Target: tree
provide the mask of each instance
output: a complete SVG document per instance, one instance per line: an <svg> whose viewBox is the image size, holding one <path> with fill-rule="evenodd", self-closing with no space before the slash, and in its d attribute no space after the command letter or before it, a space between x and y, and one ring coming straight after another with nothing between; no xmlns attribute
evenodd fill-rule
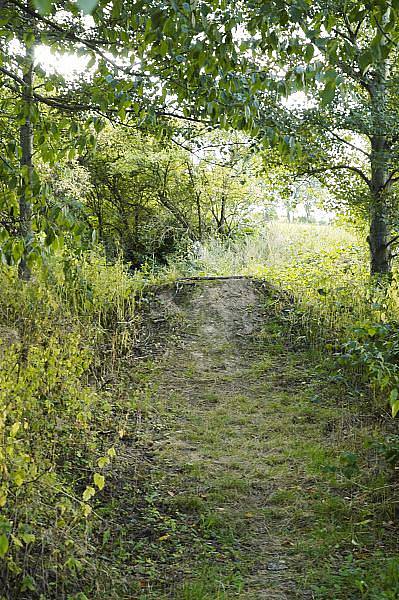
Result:
<svg viewBox="0 0 399 600"><path fill-rule="evenodd" d="M247 221L251 211L251 205L257 202L262 203L264 199L259 197L259 190L251 179L251 174L241 164L234 161L233 164L216 165L200 164L197 170L197 181L195 186L196 194L202 198L202 207L203 221L209 234L225 239L234 236Z"/></svg>
<svg viewBox="0 0 399 600"><path fill-rule="evenodd" d="M302 172L311 174L348 172L360 178L365 191L360 200L368 211L371 273L387 273L391 270L392 248L396 238L390 211L395 201L397 146L397 39L399 34L396 4L383 0L373 3L349 1L292 2L253 0L243 3L234 3L228 0L209 0L200 2L160 1L124 3L119 0L80 3L89 9L93 8L91 24L86 21L75 2L64 2L62 14L57 3L37 1L48 12L45 16L19 0L3 0L3 23L8 43L17 37L26 49L25 53L11 53L9 43L4 45L1 70L5 82L18 97L21 133L32 130L36 138L47 110L89 115L95 125L94 115L102 115L121 123L130 118L141 125L158 122L160 128L169 129L162 117L171 115L220 127L242 129L264 145L272 144L290 159L302 159ZM50 44L62 51L84 52L89 58L88 74L79 84L67 85L57 76L49 83L32 58L31 48L40 43ZM29 165L29 153L25 138L25 158L18 169L18 176L24 173L20 194L20 209L28 218L20 218L21 236L30 220L29 188L36 185L35 165ZM305 88L311 103L294 113L279 99ZM52 160L52 146L43 139L44 161ZM86 118L77 133L71 126L72 137L80 137ZM43 91L34 85L34 74L39 86L49 86Z"/></svg>
<svg viewBox="0 0 399 600"><path fill-rule="evenodd" d="M83 213L81 219L91 224L97 230L111 260L119 248L132 266L137 266L150 256L161 262L181 244L203 239L208 236L218 235L224 238L234 235L246 221L253 203L264 204L265 194L261 179L254 174L254 159L234 136L204 133L197 128L196 145L197 151L193 154L193 132L185 132L180 128L178 145L171 138L158 139L153 135L121 127L106 127L99 136L96 150L79 159L87 184L78 186L63 170L62 176L69 181L67 196L71 198L79 186ZM58 197L62 191L56 178ZM223 146L227 153L222 157Z"/></svg>
<svg viewBox="0 0 399 600"><path fill-rule="evenodd" d="M46 201L46 191L40 183L38 161L50 164L69 153L70 157L84 150L87 143L94 144L96 134L102 127L102 116L119 123L131 118L143 126L161 118L160 128L167 127L162 119L171 115L190 120L214 118L223 111L216 99L229 93L222 69L229 69L235 54L231 30L236 24L231 14L222 10L218 2L207 2L197 6L182 2L165 3L161 1L124 3L119 0L94 2L53 2L37 0L38 12L29 1L3 0L1 18L0 82L7 91L1 108L11 124L16 121L19 129L18 144L10 137L1 175L12 189L17 179L19 202L18 226L9 242L8 260L19 262L21 278L29 279L31 263L40 253L40 232L43 225L42 208ZM58 73L49 75L35 57L35 48L43 44L60 53L85 54L88 59L87 71L80 81L69 82ZM80 11L81 7L93 10L91 22ZM69 144L58 144L62 136L64 141L69 137ZM214 81L217 75L222 83Z"/></svg>
<svg viewBox="0 0 399 600"><path fill-rule="evenodd" d="M177 240L184 237L198 239L195 196L188 167L193 169L189 154L180 148L174 146L167 140L161 141L148 133L144 134L134 130L119 127L105 129L99 137L96 152L88 154L81 162L87 170L90 190L85 202L88 214L95 218L95 226L110 258L114 255L118 247L122 249L125 257L133 266L137 266L147 257L152 256L162 261L167 253L174 251Z"/></svg>
<svg viewBox="0 0 399 600"><path fill-rule="evenodd" d="M252 33L257 32L259 40L255 42L258 52L266 47L273 48L285 70L284 84L289 92L306 89L307 105L293 110L274 101L277 128L286 135L299 159L297 172L317 175L326 173L325 180L332 182L331 173L341 177L345 171L359 178L363 188L360 197L352 199L352 203L362 203L368 213L371 274L382 274L391 272L392 246L397 240L395 232L396 210L394 188L397 182L399 141L397 98L399 80L397 67L399 30L398 9L396 4L383 0L373 3L342 1L334 2L292 3L289 8L274 2L274 15L280 14L274 26L274 40L271 28L271 19L264 16L261 2L250 2L252 14L249 20ZM263 93L264 111L270 106L270 95ZM253 64L261 65L261 58L257 57ZM285 20L285 33L280 29Z"/></svg>
<svg viewBox="0 0 399 600"><path fill-rule="evenodd" d="M10 135L3 138L4 152L0 175L11 196L16 193L19 199L19 211L15 214L14 203L9 200L8 207L12 214L15 226L3 233L3 251L8 261L19 263L19 273L22 279L29 279L32 264L43 255L41 230L48 234L50 225L46 219L46 200L47 188L40 183L40 164L51 164L67 154L71 157L86 146L87 142L94 143L93 133L101 124L91 115L83 121L80 116L87 108L83 99L73 85L60 76L47 74L36 61L35 48L42 43L54 44L55 48L67 51L77 44L85 44L83 19L78 14L75 20L74 34L65 25L40 16L28 3L5 1L3 5L1 17L3 45L0 54L0 75L3 88L6 92L2 95L0 108L6 120L11 124ZM54 237L46 235L45 239L50 244ZM67 118L70 114L74 115L74 120Z"/></svg>

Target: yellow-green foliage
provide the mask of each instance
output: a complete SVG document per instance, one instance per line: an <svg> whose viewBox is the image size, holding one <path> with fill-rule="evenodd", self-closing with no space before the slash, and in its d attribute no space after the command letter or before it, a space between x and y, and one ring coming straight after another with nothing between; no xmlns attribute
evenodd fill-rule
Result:
<svg viewBox="0 0 399 600"><path fill-rule="evenodd" d="M78 574L89 562L86 556L89 552L88 531L93 506L97 501L105 482L103 471L114 455L113 442L118 436L118 422L112 415L113 399L95 385L96 379L105 374L112 376L113 360L131 332L134 319L134 298L144 285L140 277L130 278L121 263L107 267L102 257L93 254L89 256L55 260L45 277L39 274L28 284L19 282L14 273L3 270L0 274L3 293L0 304L0 576L3 582L5 598L31 598L35 589L44 593L46 598L62 598L81 591ZM100 433L109 430L106 438Z"/></svg>
<svg viewBox="0 0 399 600"><path fill-rule="evenodd" d="M307 331L309 341L316 343L321 340L331 343L338 337L357 319L364 317L367 311L368 287L367 256L365 246L356 235L343 229L330 226L301 224L280 224L269 228L270 252L268 259L264 265L255 265L252 269L253 274L266 278L293 295L302 312L302 325Z"/></svg>

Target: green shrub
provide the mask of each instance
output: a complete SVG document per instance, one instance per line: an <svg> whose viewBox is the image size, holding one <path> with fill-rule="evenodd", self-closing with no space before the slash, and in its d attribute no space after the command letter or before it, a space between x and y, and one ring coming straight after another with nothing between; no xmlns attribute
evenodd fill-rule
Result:
<svg viewBox="0 0 399 600"><path fill-rule="evenodd" d="M37 273L31 283L20 283L12 269L3 269L0 274L3 293L0 303L0 577L3 598L62 598L83 592L81 580L92 581L96 578L96 559L91 542L91 531L96 519L93 510L101 500L102 489L106 483L106 469L115 454L114 445L123 415L109 392L100 389L96 381L117 376L117 358L129 344L136 320L135 302L144 285L143 276L130 277L122 264L107 265L102 255L92 253L78 257L66 253L52 261L46 273ZM107 437L102 434L105 428L108 432Z"/></svg>

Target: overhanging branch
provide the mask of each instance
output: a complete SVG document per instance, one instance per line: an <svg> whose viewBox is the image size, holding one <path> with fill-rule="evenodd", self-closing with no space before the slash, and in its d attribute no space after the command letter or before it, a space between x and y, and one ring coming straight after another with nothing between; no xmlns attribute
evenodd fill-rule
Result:
<svg viewBox="0 0 399 600"><path fill-rule="evenodd" d="M327 128L327 131L335 138L342 143L350 147L356 151L361 153L369 159L370 159L370 154L361 148L360 148L351 142L347 140L346 140L340 136L334 131Z"/></svg>
<svg viewBox="0 0 399 600"><path fill-rule="evenodd" d="M52 28L65 40L84 45L87 48L103 59L107 64L112 66L113 68L130 76L136 76L145 78L149 78L152 76L143 72L138 72L131 68L127 68L119 64L98 47L100 45L112 45L106 40L88 40L83 37L80 37L71 31L65 29L60 25L41 15L36 11L16 0L9 0L9 3L17 7L27 15L40 21Z"/></svg>
<svg viewBox="0 0 399 600"><path fill-rule="evenodd" d="M327 171L344 170L349 170L359 175L368 186L371 190L371 181L363 172L360 168L350 165L342 164L344 165L336 165L321 167L316 169L312 169L306 170L300 174L301 176L306 175L314 175L327 172Z"/></svg>

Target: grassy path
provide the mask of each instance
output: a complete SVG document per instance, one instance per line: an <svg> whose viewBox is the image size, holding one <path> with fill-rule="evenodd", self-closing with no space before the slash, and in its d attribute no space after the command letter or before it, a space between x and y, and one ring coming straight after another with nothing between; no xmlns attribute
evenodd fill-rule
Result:
<svg viewBox="0 0 399 600"><path fill-rule="evenodd" d="M171 289L162 293L153 323L160 340L163 334L159 315L166 315L177 331L162 358L148 364L140 376L149 384L138 406L143 417L138 442L150 449L147 463L140 466L148 482L141 494L141 514L139 498L131 495L132 474L128 467L123 477L128 483L118 497L126 515L131 504L139 523L123 526L124 549L130 542L129 566L134 577L142 578L140 590L120 593L119 598L174 598L184 600L262 599L267 600L326 598L399 598L374 592L372 581L378 579L380 557L386 550L390 534L388 517L375 520L368 490L358 480L355 486L342 472L354 467L350 453L343 461L341 452L357 448L371 431L352 414L340 388L323 375L306 349L293 345L284 322L285 308L278 297L248 280L185 282L177 294ZM391 588L392 582L379 581L377 589ZM140 486L140 476L135 476L136 485ZM128 441L124 452L129 457Z"/></svg>

